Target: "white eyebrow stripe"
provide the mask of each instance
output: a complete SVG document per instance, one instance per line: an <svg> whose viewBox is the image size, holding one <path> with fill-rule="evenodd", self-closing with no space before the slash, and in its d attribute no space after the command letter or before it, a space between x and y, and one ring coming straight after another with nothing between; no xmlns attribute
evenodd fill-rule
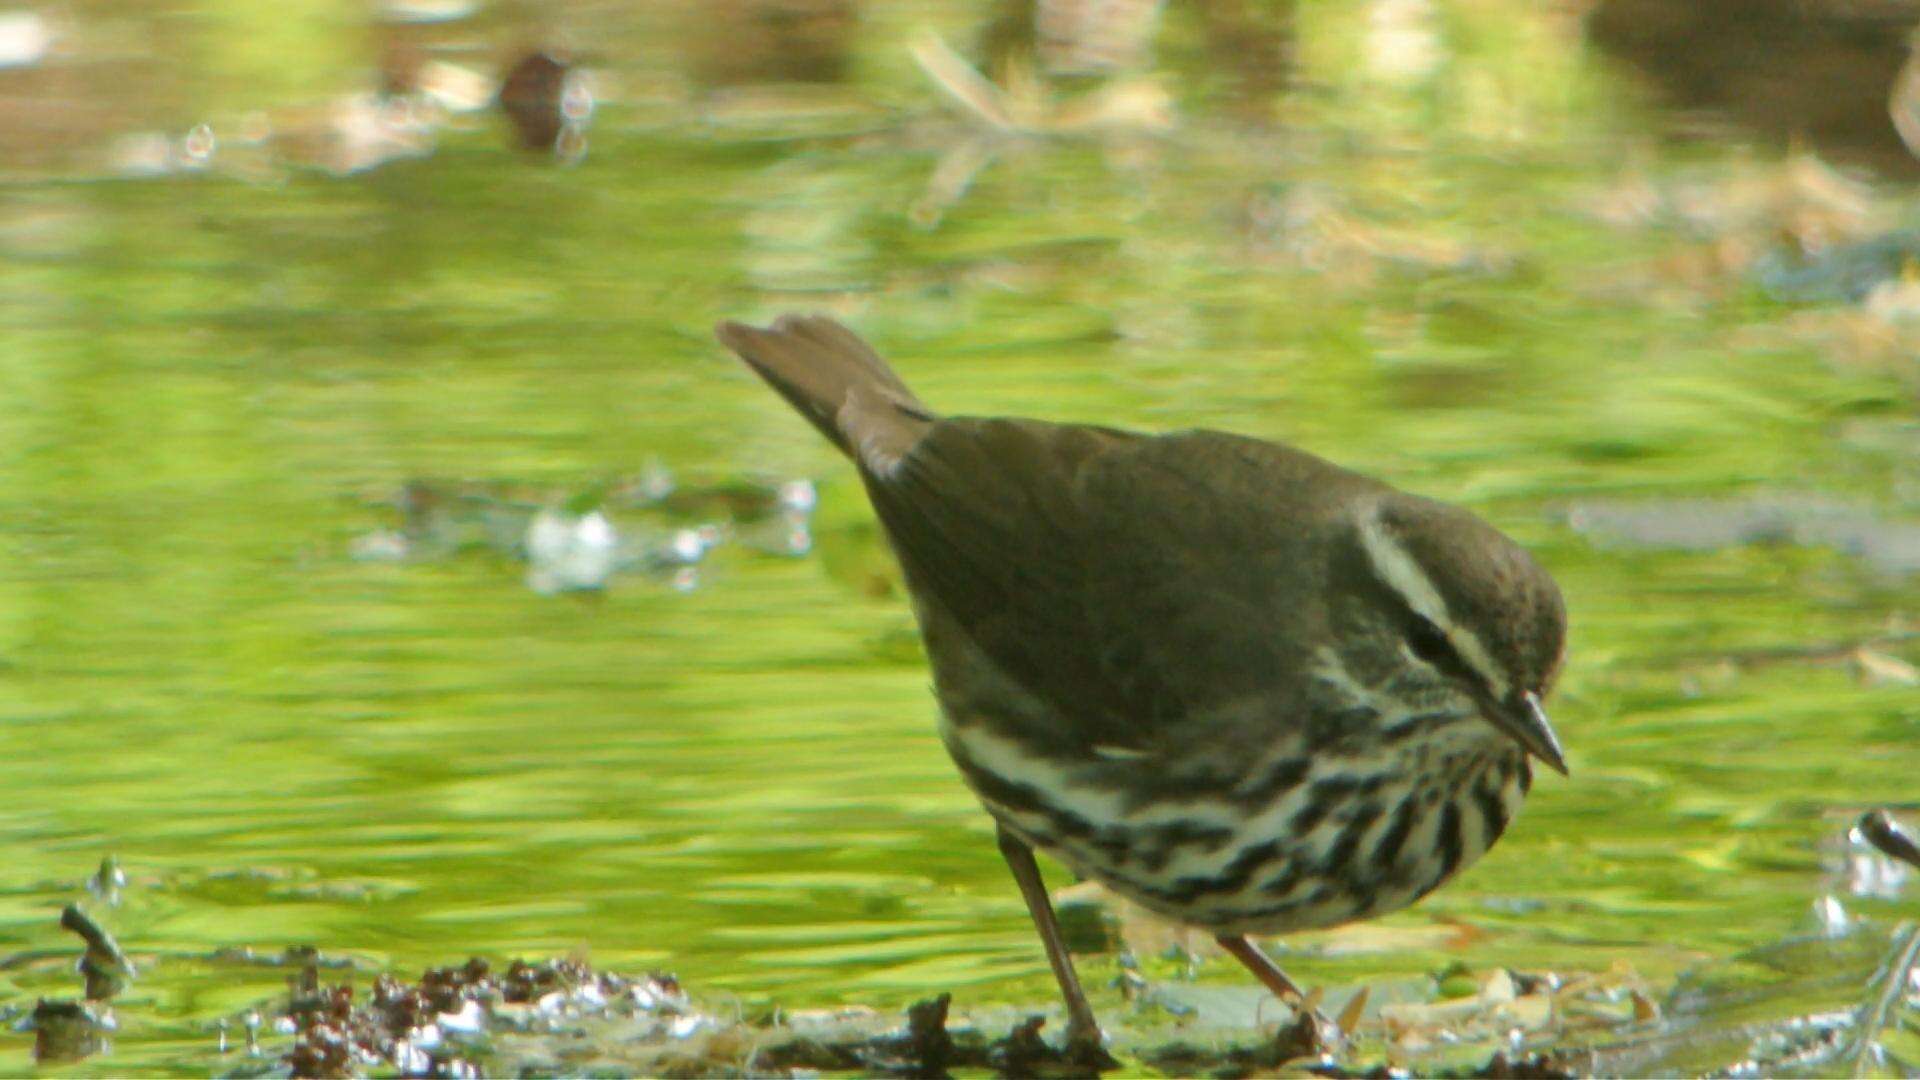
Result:
<svg viewBox="0 0 1920 1080"><path fill-rule="evenodd" d="M1443 627L1449 623L1445 602L1425 574L1399 544L1387 534L1376 514L1369 514L1360 526L1360 534L1366 553L1383 580L1406 600L1415 612Z"/></svg>
<svg viewBox="0 0 1920 1080"><path fill-rule="evenodd" d="M1453 621L1443 598L1422 569L1400 544L1389 535L1380 521L1376 508L1361 520L1359 530L1364 550L1383 581L1403 597L1416 613L1427 618L1444 633L1459 655L1486 683L1497 696L1505 697L1509 687L1504 674L1477 637Z"/></svg>

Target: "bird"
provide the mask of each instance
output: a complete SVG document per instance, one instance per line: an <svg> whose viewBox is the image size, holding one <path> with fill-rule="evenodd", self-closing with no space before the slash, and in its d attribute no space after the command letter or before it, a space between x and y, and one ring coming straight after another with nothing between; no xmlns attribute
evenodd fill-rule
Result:
<svg viewBox="0 0 1920 1080"><path fill-rule="evenodd" d="M1035 926L1065 1004L1069 1046L1098 1049L1103 1037L1064 943L1034 854L1037 850L1143 908L1209 934L1278 998L1325 1024L1254 937L1330 927L1403 909L1482 856L1509 825L1531 787L1535 761L1565 776L1568 762L1543 706L1563 667L1568 616L1555 579L1522 547L1468 510L1412 494L1282 443L1204 429L1155 434L1034 419L937 415L857 334L827 316L787 313L765 327L721 321L716 337L852 461L901 568L932 671L942 743L996 826L997 842Z"/></svg>

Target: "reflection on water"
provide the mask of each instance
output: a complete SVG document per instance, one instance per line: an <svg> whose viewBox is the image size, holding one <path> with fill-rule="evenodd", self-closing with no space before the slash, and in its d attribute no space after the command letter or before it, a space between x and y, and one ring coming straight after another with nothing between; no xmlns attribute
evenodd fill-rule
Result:
<svg viewBox="0 0 1920 1080"><path fill-rule="evenodd" d="M940 751L912 624L858 487L824 447L710 342L713 321L818 307L853 321L940 407L1164 429L1203 425L1286 439L1482 512L1535 548L1567 589L1575 637L1558 713L1574 777L1542 784L1505 842L1459 883L1388 921L1284 942L1290 971L1314 984L1409 978L1450 964L1604 972L1626 962L1654 989L1683 969L1817 930L1813 902L1833 891L1852 925L1879 927L1912 897L1836 885L1828 841L1866 806L1912 797L1914 579L1875 571L1876 537L1908 553L1920 481L1911 417L1920 344L1896 267L1859 290L1770 296L1769 253L1815 268L1821 253L1893 235L1914 205L1895 168L1862 177L1720 136L1681 144L1566 9L1512 2L867 5L840 3L387 5L380 20L213 0L177 12L100 0L0 19L0 159L10 192L0 229L0 746L0 1016L76 992L60 909L79 900L127 947L140 976L116 1001L111 1066L207 1060L222 1034L284 1052L285 1036L245 1022L288 972L258 959L314 943L361 971L584 953L603 971L665 970L745 1002L897 1004L942 989L971 1005L1051 999L1051 981L980 815ZM566 169L523 149L497 91L533 55L566 75L529 81L545 147L592 101L591 152ZM1686 532L1658 508L1722 508L1701 543L1600 544L1601 535ZM1086 960L1102 1014L1125 1016L1117 953ZM1186 963L1141 950L1138 979L1178 985ZM86 891L104 856L124 875L117 908ZM1885 86L1847 115L1889 127ZM27 1068L26 1038L0 1042L0 1074ZM1609 508L1592 537L1568 508Z"/></svg>
<svg viewBox="0 0 1920 1080"><path fill-rule="evenodd" d="M1799 139L1849 160L1869 163L1892 174L1911 177L1920 172L1889 116L1889 99L1909 56L1908 37L1920 22L1920 5L1907 0L1805 3L1798 0L1710 0L1678 4L1655 0L1600 0L1588 23L1596 43L1642 70L1680 108L1720 114L1780 144Z"/></svg>
<svg viewBox="0 0 1920 1080"><path fill-rule="evenodd" d="M804 478L775 483L744 481L686 488L657 465L634 478L562 496L507 485L407 483L394 498L373 501L398 509L399 526L378 528L356 537L350 546L352 557L369 562L416 562L474 554L525 561L527 585L542 594L604 590L617 573L648 573L685 591L698 583L697 567L718 547L726 542L767 553L801 557L812 549L811 517L818 497L813 482Z"/></svg>
<svg viewBox="0 0 1920 1080"><path fill-rule="evenodd" d="M521 145L531 151L551 151L562 159L574 159L585 153L585 127L593 108L592 92L569 59L542 49L526 54L506 71L496 96L501 111L510 120Z"/></svg>

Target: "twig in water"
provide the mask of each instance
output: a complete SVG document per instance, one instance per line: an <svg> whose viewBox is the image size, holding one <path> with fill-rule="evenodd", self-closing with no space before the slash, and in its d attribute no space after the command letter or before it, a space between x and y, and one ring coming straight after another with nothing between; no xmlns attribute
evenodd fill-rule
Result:
<svg viewBox="0 0 1920 1080"><path fill-rule="evenodd" d="M70 904L62 912L59 925L79 936L87 945L78 967L85 980L85 997L91 1001L110 1000L134 974L134 967L111 935L96 923L76 905Z"/></svg>
<svg viewBox="0 0 1920 1080"><path fill-rule="evenodd" d="M1920 870L1920 843L1898 825L1884 809L1875 809L1862 815L1855 827L1873 846L1884 854Z"/></svg>
<svg viewBox="0 0 1920 1080"><path fill-rule="evenodd" d="M1874 1000L1863 1008L1857 1029L1851 1076L1868 1076L1877 1035L1885 1026L1892 1008L1903 996L1916 960L1920 958L1920 929L1912 923L1903 923L1896 933L1896 944Z"/></svg>

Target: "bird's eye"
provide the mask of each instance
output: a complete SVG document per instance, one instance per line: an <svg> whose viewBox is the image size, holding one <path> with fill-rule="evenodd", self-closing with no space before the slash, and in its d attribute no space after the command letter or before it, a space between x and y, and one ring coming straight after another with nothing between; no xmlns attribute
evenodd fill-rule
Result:
<svg viewBox="0 0 1920 1080"><path fill-rule="evenodd" d="M1415 655L1424 661L1437 667L1450 667L1454 660L1454 650L1443 631L1432 620L1415 614L1407 630L1408 644Z"/></svg>

